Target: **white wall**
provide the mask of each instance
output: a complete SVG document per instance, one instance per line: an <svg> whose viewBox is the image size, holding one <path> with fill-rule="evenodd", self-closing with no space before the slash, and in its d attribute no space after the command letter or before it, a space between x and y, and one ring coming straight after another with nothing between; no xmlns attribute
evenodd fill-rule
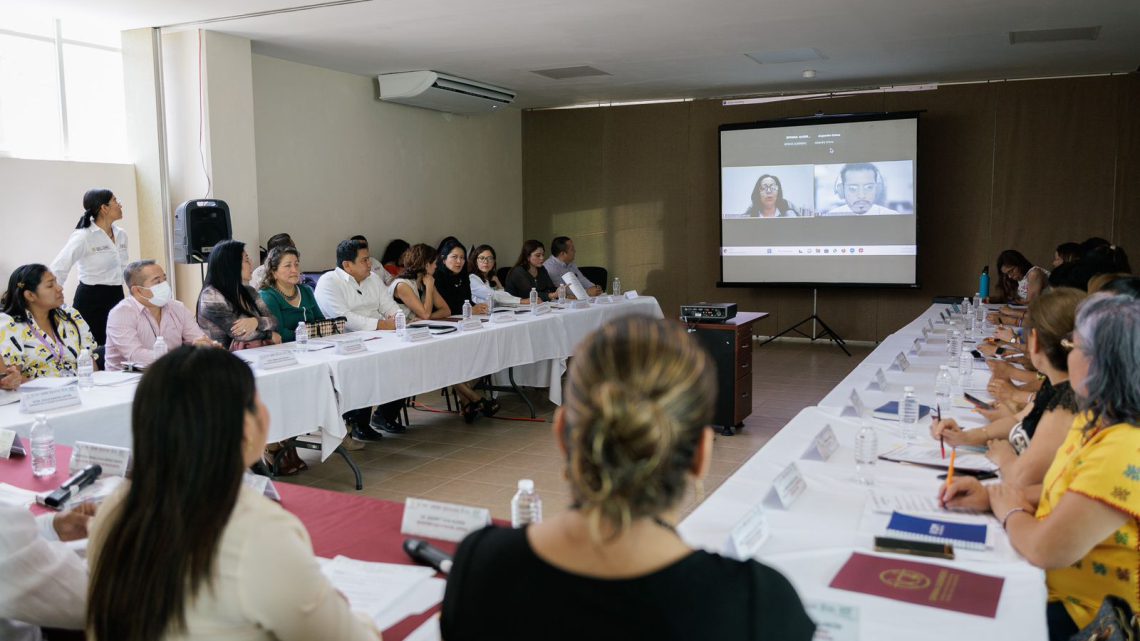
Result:
<svg viewBox="0 0 1140 641"><path fill-rule="evenodd" d="M124 217L120 224L128 234L130 256L132 260L139 258L139 236L138 219L133 215L136 187L133 165L121 164L0 158L0 194L4 195L5 204L0 210L0 289L6 289L9 276L16 267L29 263L49 264L63 246L83 211L82 201L85 191L94 188L109 188L124 204ZM72 302L79 272L73 268L66 287L66 300Z"/></svg>
<svg viewBox="0 0 1140 641"><path fill-rule="evenodd" d="M469 245L491 242L503 262L513 260L522 244L521 115L517 110L467 117L379 102L375 98L374 79L253 54L253 80L259 222L262 243L276 232L290 232L302 252L305 270L329 269L334 263L336 243L354 234L365 234L377 256L391 238L436 245L443 237L453 234Z"/></svg>

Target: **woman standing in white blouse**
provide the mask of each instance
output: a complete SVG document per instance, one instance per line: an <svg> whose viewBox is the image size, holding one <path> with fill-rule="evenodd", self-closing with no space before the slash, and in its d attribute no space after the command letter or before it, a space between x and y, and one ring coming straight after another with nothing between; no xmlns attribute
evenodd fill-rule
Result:
<svg viewBox="0 0 1140 641"><path fill-rule="evenodd" d="M111 309L124 298L122 272L128 263L127 234L120 226L113 224L123 217L122 205L109 189L93 189L86 192L83 199L84 212L64 247L49 266L60 282L64 284L74 264L78 266L80 282L74 296L74 306L88 323L97 343L104 346L106 339L106 322Z"/></svg>

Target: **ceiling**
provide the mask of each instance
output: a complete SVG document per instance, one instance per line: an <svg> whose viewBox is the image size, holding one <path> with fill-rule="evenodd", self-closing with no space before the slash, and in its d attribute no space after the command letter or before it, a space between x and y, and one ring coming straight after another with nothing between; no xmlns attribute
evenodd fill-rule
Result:
<svg viewBox="0 0 1140 641"><path fill-rule="evenodd" d="M367 0L296 11L217 20L311 4L321 0L99 0L1 0L7 4L31 4L62 17L99 18L123 29L153 26L200 27L251 39L256 53L363 75L428 68L516 90L520 107L546 107L601 102L713 97L905 84L1072 75L1135 71L1140 65L1140 1L1134 0L841 0L423 0ZM1009 45L1009 31L1087 27L1102 26L1098 40ZM744 55L814 48L822 60L761 64ZM534 70L590 65L612 75L560 80L539 76ZM801 78L805 69L817 71L813 80Z"/></svg>

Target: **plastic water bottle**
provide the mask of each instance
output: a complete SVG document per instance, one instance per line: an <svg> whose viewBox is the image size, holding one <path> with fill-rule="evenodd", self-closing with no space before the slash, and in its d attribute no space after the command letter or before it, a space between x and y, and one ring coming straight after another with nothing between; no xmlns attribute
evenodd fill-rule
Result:
<svg viewBox="0 0 1140 641"><path fill-rule="evenodd" d="M979 334L983 332L986 313L986 308L982 301L982 297L980 293L975 295L977 303L975 307L975 325Z"/></svg>
<svg viewBox="0 0 1140 641"><path fill-rule="evenodd" d="M558 287L557 292L557 301L560 306L564 306L566 299L566 287L564 283Z"/></svg>
<svg viewBox="0 0 1140 641"><path fill-rule="evenodd" d="M470 300L465 300L462 307L462 320L469 320L472 315L472 306Z"/></svg>
<svg viewBox="0 0 1140 641"><path fill-rule="evenodd" d="M856 482L866 485L872 485L874 481L874 472L878 447L876 430L868 423L864 423L858 432L855 439Z"/></svg>
<svg viewBox="0 0 1140 641"><path fill-rule="evenodd" d="M538 523L542 521L542 502L534 487L534 481L530 479L520 479L518 483L518 490L511 501L512 527L519 528L532 523Z"/></svg>
<svg viewBox="0 0 1140 641"><path fill-rule="evenodd" d="M395 318L395 329L397 336L404 337L407 323L406 316L402 310L396 313Z"/></svg>
<svg viewBox="0 0 1140 641"><path fill-rule="evenodd" d="M964 347L961 351L959 359L959 375L960 385L964 388L968 385L973 371L974 358L969 348Z"/></svg>
<svg viewBox="0 0 1140 641"><path fill-rule="evenodd" d="M612 295L616 297L621 295L622 293L620 278L615 276L613 280L612 289Z"/></svg>
<svg viewBox="0 0 1140 641"><path fill-rule="evenodd" d="M152 352L155 361L168 353L169 349L164 337L158 335L152 347Z"/></svg>
<svg viewBox="0 0 1140 641"><path fill-rule="evenodd" d="M529 298L529 303L532 312L539 302L539 297L536 288L532 287L530 291Z"/></svg>
<svg viewBox="0 0 1140 641"><path fill-rule="evenodd" d="M899 404L899 415L904 439L908 441L914 441L916 434L916 427L919 415L919 405L913 386L905 386L903 396Z"/></svg>
<svg viewBox="0 0 1140 641"><path fill-rule="evenodd" d="M940 365L939 372L936 377L935 384L935 394L938 399L948 401L952 395L953 387L953 378L948 365Z"/></svg>
<svg viewBox="0 0 1140 641"><path fill-rule="evenodd" d="M964 317L972 315L972 306L971 301L969 297L964 297L960 306L960 314Z"/></svg>
<svg viewBox="0 0 1140 641"><path fill-rule="evenodd" d="M950 362L951 367L956 368L958 365L958 359L962 349L962 332L957 329L952 329L949 335L949 339L948 352L950 356L951 364Z"/></svg>
<svg viewBox="0 0 1140 641"><path fill-rule="evenodd" d="M300 321L295 330L295 351L299 353L304 353L308 351L308 329L305 321Z"/></svg>
<svg viewBox="0 0 1140 641"><path fill-rule="evenodd" d="M90 351L84 348L80 351L77 361L77 368L78 384L80 388L85 390L92 389L94 385L93 377L94 367L94 361Z"/></svg>
<svg viewBox="0 0 1140 641"><path fill-rule="evenodd" d="M32 458L32 466L34 477L45 477L53 475L56 470L56 451L54 435L54 430L48 421L46 415L40 414L36 417L30 432L30 446Z"/></svg>

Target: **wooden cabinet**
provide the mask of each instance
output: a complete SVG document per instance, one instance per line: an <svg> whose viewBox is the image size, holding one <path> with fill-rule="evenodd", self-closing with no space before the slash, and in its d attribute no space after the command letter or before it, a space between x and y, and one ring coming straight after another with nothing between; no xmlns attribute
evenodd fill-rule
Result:
<svg viewBox="0 0 1140 641"><path fill-rule="evenodd" d="M701 323L688 325L709 353L715 364L718 392L713 424L722 428L722 434L732 435L734 427L741 427L744 419L752 412L753 324L769 314L762 312L742 312L725 323Z"/></svg>

